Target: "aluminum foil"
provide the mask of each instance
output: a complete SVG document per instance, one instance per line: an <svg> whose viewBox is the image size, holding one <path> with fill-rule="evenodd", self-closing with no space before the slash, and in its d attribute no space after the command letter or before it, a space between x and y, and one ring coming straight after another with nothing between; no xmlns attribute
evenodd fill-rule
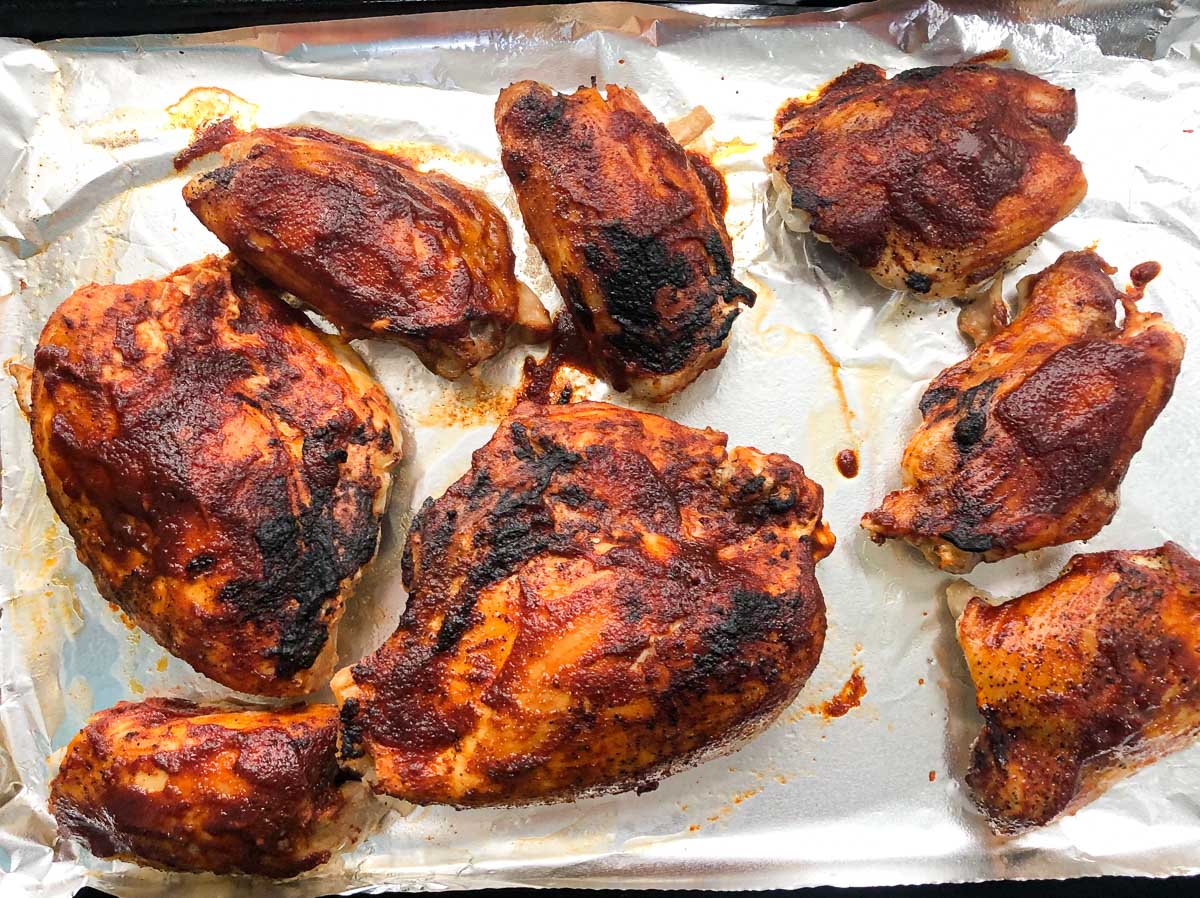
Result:
<svg viewBox="0 0 1200 898"><path fill-rule="evenodd" d="M698 142L727 176L732 202L728 217L740 276L760 293L757 305L737 322L726 361L656 412L729 433L732 443L790 454L822 485L838 548L818 569L831 620L825 654L805 691L769 730L738 752L668 779L656 791L532 809L467 811L380 804L381 825L352 852L273 891L298 896L386 886L417 890L522 884L755 888L1142 873L1160 875L1200 871L1200 746L1172 755L1120 784L1076 815L1013 840L993 838L960 784L968 747L979 725L945 597L948 578L902 545L873 546L858 529L858 517L898 484L900 452L918 421L917 400L928 378L966 354L952 306L888 293L815 241L783 233L763 169L775 109L862 59L896 70L1006 49L1014 64L1078 91L1079 125L1069 140L1091 183L1086 201L1045 237L1007 286L1068 250L1093 245L1123 273L1148 258L1164 265L1143 302L1200 342L1200 11L1194 3L1066 4L1025 0L994 8L889 2L783 17L746 5L690 10L603 3L250 28L216 34L0 44L0 362L28 363L45 318L78 284L156 277L221 246L185 209L171 160L204 120L230 114L242 125L314 124L400 150L485 190L510 219L521 276L553 309L561 302L525 232L499 161L491 113L498 90L517 78L539 78L562 90L596 79L633 86L663 121L703 104L716 122ZM4 894L68 895L86 882L125 896L263 893L267 886L244 879L170 875L98 859L57 838L45 804L56 755L93 710L151 694L214 698L229 694L166 653L101 600L48 500L7 377L0 393L4 501L0 512L0 865ZM393 627L404 601L397 560L412 509L459 477L511 402L525 350L512 348L458 384L437 380L406 350L369 341L358 345L401 410L410 439L377 560L349 605L338 646L346 663L379 644ZM1200 554L1199 349L1191 351L1169 404L1130 467L1118 516L1087 548L1141 548L1173 539ZM1050 581L1078 544L978 567L968 580L999 595L1017 595ZM838 717L825 705L858 671L867 688L860 704ZM861 455L861 473L851 480L838 473L834 456L848 447Z"/></svg>

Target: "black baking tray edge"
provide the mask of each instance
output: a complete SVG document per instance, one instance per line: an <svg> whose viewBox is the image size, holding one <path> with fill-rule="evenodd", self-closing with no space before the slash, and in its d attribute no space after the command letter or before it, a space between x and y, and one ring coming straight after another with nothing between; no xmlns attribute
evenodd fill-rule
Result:
<svg viewBox="0 0 1200 898"><path fill-rule="evenodd" d="M0 35L40 41L60 38L213 31L252 25L496 7L536 5L548 0L518 0L511 2L465 2L461 0L0 0ZM1169 898L1200 895L1200 877L1143 878L1139 877L1107 877L1049 881L1015 881L860 888L817 887L787 891L777 890L769 894L813 898L1035 898L1048 895L1057 898ZM716 895L748 895L744 892L677 890L638 890L634 896L670 898L711 898ZM771 0L757 5L777 8L781 11L849 5L835 0ZM480 893L487 898L515 898L519 896L544 895L567 890L493 889ZM108 898L104 892L85 887L76 898ZM589 890L588 894L604 897L625 894L617 890Z"/></svg>

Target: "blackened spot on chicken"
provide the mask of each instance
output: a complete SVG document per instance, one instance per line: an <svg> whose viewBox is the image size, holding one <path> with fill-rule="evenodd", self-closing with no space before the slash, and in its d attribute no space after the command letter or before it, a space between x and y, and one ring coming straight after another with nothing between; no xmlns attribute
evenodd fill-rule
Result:
<svg viewBox="0 0 1200 898"><path fill-rule="evenodd" d="M953 387L930 387L924 394L919 403L919 409L923 417L928 415L930 411L947 402L958 394L958 390Z"/></svg>
<svg viewBox="0 0 1200 898"><path fill-rule="evenodd" d="M657 373L676 371L685 364L693 349L699 332L709 321L715 297L709 295L700 301L702 307L689 309L679 332L671 334L665 328L657 305L659 290L681 291L689 285L691 274L686 257L670 248L657 234L639 235L621 221L601 225L598 241L584 245L585 260L595 273L610 315L622 330L612 338L613 343L627 357L639 365ZM664 345L666 337L674 338Z"/></svg>
<svg viewBox="0 0 1200 898"><path fill-rule="evenodd" d="M711 627L705 631L702 643L707 647L704 653L695 659L692 675L701 678L711 677L727 665L745 657L745 645L750 642L768 639L780 626L781 600L763 592L743 589L734 589L727 612Z"/></svg>
<svg viewBox="0 0 1200 898"><path fill-rule="evenodd" d="M792 208L807 212L811 214L824 207L831 205L831 201L824 199L812 189L805 187L793 187L790 193L790 204Z"/></svg>
<svg viewBox="0 0 1200 898"><path fill-rule="evenodd" d="M594 316L592 311L585 301L581 285L579 279L573 275L565 276L566 289L565 294L568 306L580 326L585 330L590 331L594 329Z"/></svg>
<svg viewBox="0 0 1200 898"><path fill-rule="evenodd" d="M953 438L960 453L967 453L983 438L987 425L989 401L1002 382L999 378L992 378L962 392L958 397L957 408L961 416L953 429Z"/></svg>
<svg viewBox="0 0 1200 898"><path fill-rule="evenodd" d="M975 531L977 524L965 520L956 523L952 528L940 534L941 537L963 551L981 553L990 550L994 543L994 537L989 534L982 534Z"/></svg>
<svg viewBox="0 0 1200 898"><path fill-rule="evenodd" d="M268 653L276 659L276 674L284 679L312 666L327 641L328 631L322 620L338 591L341 579L353 571L342 571L331 518L327 512L331 496L314 494L312 504L303 510L299 517L277 516L265 520L256 530L255 537L262 559L262 572L260 578L232 581L222 589L221 597L252 621L273 624L280 631L276 644Z"/></svg>
<svg viewBox="0 0 1200 898"><path fill-rule="evenodd" d="M196 576L212 568L216 561L213 555L205 553L200 553L192 558L185 566L186 573Z"/></svg>
<svg viewBox="0 0 1200 898"><path fill-rule="evenodd" d="M348 698L343 701L340 711L341 735L341 759L350 760L364 756L364 738L365 734L363 721L361 716L359 702L353 698Z"/></svg>
<svg viewBox="0 0 1200 898"><path fill-rule="evenodd" d="M449 610L444 617L436 637L435 648L436 653L444 653L454 647L465 633L474 625L478 623L480 619L475 608L477 593L471 591L464 600L457 606Z"/></svg>
<svg viewBox="0 0 1200 898"><path fill-rule="evenodd" d="M928 293L932 286L932 279L926 275L914 272L909 272L905 279L905 283L909 290L919 294L924 294Z"/></svg>
<svg viewBox="0 0 1200 898"><path fill-rule="evenodd" d="M522 95L512 106L512 111L516 116L522 130L533 132L558 131L564 127L564 117L567 101L566 96L538 91L532 91Z"/></svg>
<svg viewBox="0 0 1200 898"><path fill-rule="evenodd" d="M578 484L570 483L558 490L555 495L564 503L572 507L577 508L582 506L588 503L589 497L586 491L581 488Z"/></svg>
<svg viewBox="0 0 1200 898"><path fill-rule="evenodd" d="M725 303L740 302L752 307L756 299L756 293L733 277L732 260L726 249L722 235L715 229L709 229L705 236L704 242L706 250L712 261L716 273L708 278L709 285ZM733 318L729 318L722 324L731 324ZM728 325L724 332L728 334Z"/></svg>
<svg viewBox="0 0 1200 898"><path fill-rule="evenodd" d="M475 609L479 592L511 575L524 562L551 549L562 554L573 554L577 551L567 536L558 533L545 502L545 496L555 475L568 470L580 462L581 456L543 435L531 439L527 426L515 421L510 426L514 456L528 467L524 480L532 484L528 490L504 494L488 514L488 526L474 536L474 544L482 553L482 559L468 571L461 602L445 616L437 636L435 649L439 654L451 650L477 619Z"/></svg>

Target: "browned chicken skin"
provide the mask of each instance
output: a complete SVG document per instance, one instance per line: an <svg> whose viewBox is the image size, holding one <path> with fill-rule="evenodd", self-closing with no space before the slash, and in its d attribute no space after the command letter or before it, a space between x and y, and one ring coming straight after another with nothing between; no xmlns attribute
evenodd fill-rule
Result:
<svg viewBox="0 0 1200 898"><path fill-rule="evenodd" d="M877 542L899 537L917 545L931 562L948 571L967 571L979 561L994 561L1039 548L1090 538L1111 520L1117 509L1119 486L1146 433L1170 397L1184 351L1184 339L1157 314L1137 311L1133 296L1118 293L1108 276L1115 272L1091 251L1064 254L1048 268L1023 280L1019 288L1028 303L1013 323L979 345L966 360L938 374L919 403L924 421L910 441L902 459L904 488L889 494L879 508L863 516L862 525ZM1115 324L1118 303L1126 309L1122 327Z"/></svg>
<svg viewBox="0 0 1200 898"><path fill-rule="evenodd" d="M859 63L824 87L814 99L790 100L776 115L775 150L766 161L789 204L786 222L798 230L810 230L861 265L885 288L910 291L930 298L965 296L991 278L1082 200L1087 186L1080 166L1063 143L1076 122L1075 94L1021 71L969 64L908 70L889 80L880 67Z"/></svg>
<svg viewBox="0 0 1200 898"><path fill-rule="evenodd" d="M354 799L366 793L359 782L342 782L337 763L338 716L333 705L299 706L271 711L196 705L185 700L153 699L138 703L124 702L94 715L70 744L51 788L50 807L63 834L86 844L94 855L173 870L256 874L277 878L287 878L326 862L333 852L358 836Z"/></svg>
<svg viewBox="0 0 1200 898"><path fill-rule="evenodd" d="M504 167L514 187L529 234L541 252L600 373L617 389L660 402L721 362L735 317L755 296L732 276L732 244L723 223L723 201L708 169L698 171L685 152L631 90L607 85L607 98L595 88L581 88L572 95L559 95L538 82L524 81L502 90L494 111Z"/></svg>
<svg viewBox="0 0 1200 898"><path fill-rule="evenodd" d="M426 501L410 532L403 571L410 598L397 631L379 651L335 676L333 687L343 712L343 755L373 774L377 790L415 802L466 806L539 802L650 786L660 777L759 732L795 697L818 661L825 633L825 609L813 567L833 548L833 537L822 521L822 491L787 457L739 447L727 452L725 435L601 403L554 406L523 403L474 457L471 470L439 499Z"/></svg>
<svg viewBox="0 0 1200 898"><path fill-rule="evenodd" d="M253 274L228 261L209 256L160 280L80 288L50 316L37 347L31 393L33 441L52 503L72 534L81 560L91 569L100 592L170 651L213 679L240 691L269 695L302 694L325 685L335 662L332 637L347 590L376 551L380 522L401 440L396 412L357 356L338 339L324 335Z"/></svg>
<svg viewBox="0 0 1200 898"><path fill-rule="evenodd" d="M485 196L438 172L421 172L401 158L316 128L258 129L224 146L221 167L192 179L184 188L184 198L196 216L238 256L324 315L347 337L375 337L397 341L411 347L429 369L451 379L499 352L512 325L522 326L530 338L548 337L550 319L538 300L516 280L508 227L503 217Z"/></svg>
<svg viewBox="0 0 1200 898"><path fill-rule="evenodd" d="M1152 550L1107 552L1073 557L1058 580L1041 589L995 608L977 596L968 603L958 625L958 634L976 690L984 727L975 744L967 782L997 832L1012 832L1047 823L1095 798L1113 782L1166 753L1188 744L1200 731L1200 563L1173 542Z"/></svg>

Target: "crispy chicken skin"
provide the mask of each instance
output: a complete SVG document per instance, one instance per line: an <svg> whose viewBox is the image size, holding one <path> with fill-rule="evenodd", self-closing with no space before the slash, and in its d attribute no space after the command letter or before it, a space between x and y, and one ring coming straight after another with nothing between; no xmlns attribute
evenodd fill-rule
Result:
<svg viewBox="0 0 1200 898"><path fill-rule="evenodd" d="M159 280L80 288L53 313L43 331L35 354L31 416L33 440L52 504L74 537L79 557L92 571L99 591L171 652L227 687L264 695L302 694L325 685L335 661L332 636L350 586L373 555L401 436L395 412L358 357L338 339L322 334L254 274L227 260L208 257Z"/></svg>
<svg viewBox="0 0 1200 898"><path fill-rule="evenodd" d="M452 379L500 351L511 326L524 326L527 338L542 339L549 335L550 318L535 296L516 281L508 225L496 207L481 193L437 172L421 172L399 157L316 128L260 129L237 137L222 149L222 166L192 179L184 188L184 199L196 216L238 256L324 315L347 337L378 337L409 345L432 371Z"/></svg>
<svg viewBox="0 0 1200 898"><path fill-rule="evenodd" d="M902 462L904 486L863 517L862 524L876 542L898 537L913 543L939 568L958 572L968 571L979 561L994 561L1031 550L1090 538L1111 520L1118 506L1118 489L1133 455L1171 395L1184 351L1184 339L1157 314L1138 312L1132 295L1118 293L1108 276L1116 271L1091 251L1063 254L1052 266L1023 280L1017 289L1028 303L1013 323L979 345L964 361L941 372L929 385L919 405L924 420L906 448ZM1118 302L1126 309L1122 327L1115 323Z"/></svg>
<svg viewBox="0 0 1200 898"><path fill-rule="evenodd" d="M597 88L581 88L572 95L560 95L537 82L521 81L501 91L495 112L503 165L513 185L529 235L540 250L599 371L615 388L655 401L665 400L722 360L734 320L755 295L732 276L732 246L724 225L720 194L705 182L714 174L705 168L700 174L690 158L631 90L608 84L606 98Z"/></svg>
<svg viewBox="0 0 1200 898"><path fill-rule="evenodd" d="M1172 542L1154 550L1106 552L1073 557L1057 581L998 607L973 597L959 620L958 634L976 690L984 726L976 741L967 782L996 831L1009 833L1046 823L1093 800L1113 782L1192 740L1200 731L1200 563Z"/></svg>
<svg viewBox="0 0 1200 898"><path fill-rule="evenodd" d="M333 705L300 706L271 711L196 705L187 701L155 698L138 703L124 702L94 715L70 744L51 788L50 807L63 834L86 844L94 855L173 870L255 874L277 878L287 878L326 862L334 851L357 836L353 799L366 796L360 782L341 783L337 761L338 715Z"/></svg>
<svg viewBox="0 0 1200 898"><path fill-rule="evenodd" d="M1080 166L1063 143L1077 119L1074 94L1021 71L969 64L908 70L889 80L881 67L859 63L822 88L814 98L789 100L776 115L775 150L766 160L789 207L784 221L797 230L810 230L863 267L885 288L910 291L928 298L966 296L1015 261L1014 257L1078 205L1088 187Z"/></svg>
<svg viewBox="0 0 1200 898"><path fill-rule="evenodd" d="M822 520L822 489L786 456L727 446L725 435L601 403L547 406L523 402L473 459L472 469L439 499L426 501L410 532L402 573L411 596L397 631L376 653L337 674L332 685L343 712L343 757L372 777L377 790L421 804L516 805L653 786L661 776L730 748L762 729L797 695L819 659L825 632L825 605L813 569L835 542Z"/></svg>

